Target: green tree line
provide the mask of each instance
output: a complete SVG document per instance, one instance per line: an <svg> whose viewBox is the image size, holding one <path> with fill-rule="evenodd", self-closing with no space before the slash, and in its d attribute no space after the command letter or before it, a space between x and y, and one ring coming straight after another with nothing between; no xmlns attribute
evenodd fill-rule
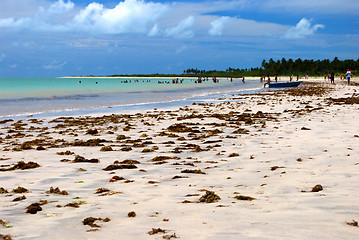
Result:
<svg viewBox="0 0 359 240"><path fill-rule="evenodd" d="M274 74L283 75L315 75L313 76L323 75L327 73L333 72L337 74L343 74L349 69L355 71L359 69L359 57L356 61L354 60L345 60L341 61L336 56L331 62L329 59L319 60L303 60L299 58L295 60L282 58L281 60L274 61L273 59L269 59L269 61L263 60L262 63L262 67L265 74L269 74L274 75Z"/></svg>
<svg viewBox="0 0 359 240"><path fill-rule="evenodd" d="M356 60L349 59L345 60L339 60L336 56L331 62L329 59L319 60L303 60L299 58L295 60L282 58L283 59L275 61L271 58L268 60L263 60L260 67L250 68L234 68L230 67L225 70L202 70L195 68L191 68L184 70L182 74L163 74L159 73L153 74L114 75L109 75L113 77L124 76L151 77L186 77L184 76L193 77L231 77L254 76L256 77L270 75L272 76L277 74L283 76L295 75L306 76L304 75L313 76L322 76L329 73L334 72L336 75L345 74L349 68L355 76L359 68L359 58Z"/></svg>
<svg viewBox="0 0 359 240"><path fill-rule="evenodd" d="M295 60L291 59L286 60L285 58L276 61L272 59L262 61L261 67L243 69L230 67L224 71L211 70L209 71L204 70L200 70L192 68L184 70L182 76L194 76L192 75L201 76L234 77L249 76L280 75L299 75L320 76L329 73L333 72L336 74L345 74L348 68L355 74L359 68L359 58L356 60L347 59L349 60L339 60L336 56L331 62L329 59L319 60L303 60L299 58Z"/></svg>

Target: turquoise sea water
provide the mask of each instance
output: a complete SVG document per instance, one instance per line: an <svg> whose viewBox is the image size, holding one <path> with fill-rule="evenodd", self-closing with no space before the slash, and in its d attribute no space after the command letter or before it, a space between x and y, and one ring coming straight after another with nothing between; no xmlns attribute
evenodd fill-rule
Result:
<svg viewBox="0 0 359 240"><path fill-rule="evenodd" d="M250 92L260 89L262 85L256 80L246 80L246 83L242 83L241 79L234 79L231 81L228 79L220 79L219 83L215 83L210 79L201 83L196 83L196 79L179 79L179 84L173 84L170 78L165 79L143 78L91 78L0 78L0 118L31 115L47 116L64 115L73 115L97 113L114 113L132 110L144 110L163 107L178 106L189 104L195 101L202 101L208 98L222 97L225 94L237 94Z"/></svg>

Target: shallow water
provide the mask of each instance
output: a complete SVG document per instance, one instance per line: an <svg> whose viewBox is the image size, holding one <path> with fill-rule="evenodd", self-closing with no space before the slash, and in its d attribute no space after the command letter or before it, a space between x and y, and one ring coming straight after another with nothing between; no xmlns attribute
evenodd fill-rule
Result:
<svg viewBox="0 0 359 240"><path fill-rule="evenodd" d="M183 79L182 83L176 84L172 84L172 79L162 79L144 78L138 79L130 78L126 79L122 78L83 78L79 79L73 78L14 78L12 79L0 78L0 118L33 115L41 116L74 115L97 113L117 113L135 110L147 110L155 108L178 106L182 106L190 104L194 101L203 101L208 98L218 98L224 95L247 93L254 91L258 91L262 86L258 80L248 80L245 84L239 79L233 79L232 83L229 79L221 79L219 83L215 83L211 80L200 83L196 83L196 79Z"/></svg>

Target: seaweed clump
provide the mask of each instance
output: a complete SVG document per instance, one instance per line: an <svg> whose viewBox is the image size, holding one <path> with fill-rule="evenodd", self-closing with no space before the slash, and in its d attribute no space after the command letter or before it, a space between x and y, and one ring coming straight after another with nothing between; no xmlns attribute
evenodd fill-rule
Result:
<svg viewBox="0 0 359 240"><path fill-rule="evenodd" d="M351 104L349 105L355 104L359 104L359 97L349 97L347 98L336 98L338 99L329 98L327 99L328 101L333 103L336 104Z"/></svg>
<svg viewBox="0 0 359 240"><path fill-rule="evenodd" d="M80 201L78 202L74 202L66 204L65 207L69 207L78 208L81 206L79 205L86 204L86 202L84 201Z"/></svg>
<svg viewBox="0 0 359 240"><path fill-rule="evenodd" d="M346 221L347 225L352 226L359 227L358 222L354 220L351 222L347 222Z"/></svg>
<svg viewBox="0 0 359 240"><path fill-rule="evenodd" d="M250 131L242 128L240 128L236 130L232 133L235 134L248 134L249 132Z"/></svg>
<svg viewBox="0 0 359 240"><path fill-rule="evenodd" d="M102 142L107 142L106 140L102 139L88 139L87 141L79 140L72 143L73 146L103 146Z"/></svg>
<svg viewBox="0 0 359 240"><path fill-rule="evenodd" d="M152 230L147 233L150 235L152 235L160 233L166 233L166 230L164 230L160 228L152 228Z"/></svg>
<svg viewBox="0 0 359 240"><path fill-rule="evenodd" d="M319 185L314 186L311 191L312 192L318 192L323 190L323 189L322 185L318 184Z"/></svg>
<svg viewBox="0 0 359 240"><path fill-rule="evenodd" d="M174 179L185 178L189 178L185 176L179 176L177 175L171 178Z"/></svg>
<svg viewBox="0 0 359 240"><path fill-rule="evenodd" d="M35 162L29 161L31 162L25 163L24 161L20 161L13 166L9 168L1 168L0 171L7 171L20 170L31 169L40 167L40 165Z"/></svg>
<svg viewBox="0 0 359 240"><path fill-rule="evenodd" d="M110 146L104 146L99 150L102 151L113 151L112 147Z"/></svg>
<svg viewBox="0 0 359 240"><path fill-rule="evenodd" d="M142 154L143 153L153 152L159 149L157 146L153 146L151 149L147 148L145 148L142 150Z"/></svg>
<svg viewBox="0 0 359 240"><path fill-rule="evenodd" d="M39 211L42 211L42 209L40 205L42 204L39 203L34 203L30 205L25 209L27 209L26 213L35 214Z"/></svg>
<svg viewBox="0 0 359 240"><path fill-rule="evenodd" d="M97 159L87 159L82 156L78 155L76 155L74 160L71 162L76 163L98 163L101 162Z"/></svg>
<svg viewBox="0 0 359 240"><path fill-rule="evenodd" d="M3 225L5 228L8 223L9 222L6 222L0 219L0 225Z"/></svg>
<svg viewBox="0 0 359 240"><path fill-rule="evenodd" d="M228 157L232 158L230 157L236 157L241 156L237 153L231 153L231 155L230 153Z"/></svg>
<svg viewBox="0 0 359 240"><path fill-rule="evenodd" d="M328 93L331 89L331 88L322 84L307 83L303 85L305 86L304 87L294 88L289 89L282 91L282 92L287 94L291 96L322 96Z"/></svg>
<svg viewBox="0 0 359 240"><path fill-rule="evenodd" d="M75 153L73 152L72 152L68 150L63 152L58 152L55 154L60 155L72 155Z"/></svg>
<svg viewBox="0 0 359 240"><path fill-rule="evenodd" d="M20 187L17 188L12 190L13 193L28 193L29 192L28 189L27 189L23 187L18 186Z"/></svg>
<svg viewBox="0 0 359 240"><path fill-rule="evenodd" d="M12 122L15 120L11 119L4 119L6 120L2 120L1 119L0 124L4 124L8 122Z"/></svg>
<svg viewBox="0 0 359 240"><path fill-rule="evenodd" d="M187 170L182 170L181 173L185 173L200 174L206 174L206 173L199 169L195 170L185 169Z"/></svg>
<svg viewBox="0 0 359 240"><path fill-rule="evenodd" d="M99 188L96 190L96 194L105 193L106 192L110 192L110 190L106 188Z"/></svg>
<svg viewBox="0 0 359 240"><path fill-rule="evenodd" d="M81 222L85 225L89 225L89 226L94 228L98 228L102 227L98 225L94 222L96 221L99 221L108 222L112 220L108 217L104 219L100 218L89 217L87 218L86 218Z"/></svg>
<svg viewBox="0 0 359 240"><path fill-rule="evenodd" d="M110 182L115 182L121 180L125 180L125 178L117 176L113 176L109 181Z"/></svg>
<svg viewBox="0 0 359 240"><path fill-rule="evenodd" d="M237 200L248 201L256 200L257 199L249 196L240 195L233 197L237 199Z"/></svg>
<svg viewBox="0 0 359 240"><path fill-rule="evenodd" d="M149 161L154 162L160 162L170 159L179 159L178 157L166 156L157 156L153 158Z"/></svg>
<svg viewBox="0 0 359 240"><path fill-rule="evenodd" d="M203 202L208 203L218 202L221 198L216 194L212 191L206 191L206 194L202 196L199 200L199 202Z"/></svg>
<svg viewBox="0 0 359 240"><path fill-rule="evenodd" d="M118 162L117 161L113 163L117 164L115 163L124 164L129 164L127 165L132 164L140 164L140 162L136 160L122 160L124 161Z"/></svg>
<svg viewBox="0 0 359 240"><path fill-rule="evenodd" d="M0 239L5 240L12 240L11 235L6 235L0 234Z"/></svg>
<svg viewBox="0 0 359 240"><path fill-rule="evenodd" d="M106 171L109 171L121 169L136 169L137 167L136 165L132 164L110 164L112 165L108 165L108 166L102 170Z"/></svg>
<svg viewBox="0 0 359 240"><path fill-rule="evenodd" d="M269 169L272 171L274 171L279 168L286 168L282 166L283 167L275 166L273 166Z"/></svg>
<svg viewBox="0 0 359 240"><path fill-rule="evenodd" d="M8 191L2 187L0 187L0 194L4 194L8 193Z"/></svg>
<svg viewBox="0 0 359 240"><path fill-rule="evenodd" d="M170 132L179 132L177 133L183 132L181 133L186 132L193 132L193 129L189 127L188 127L184 124L175 124L170 126L166 129Z"/></svg>
<svg viewBox="0 0 359 240"><path fill-rule="evenodd" d="M55 189L52 187L50 187L50 190L45 192L48 194L53 193L51 194L65 195L69 195L67 191L63 190L61 191L57 186Z"/></svg>
<svg viewBox="0 0 359 240"><path fill-rule="evenodd" d="M128 213L128 217L132 218L136 217L136 213L133 211L132 211Z"/></svg>
<svg viewBox="0 0 359 240"><path fill-rule="evenodd" d="M89 135L94 135L98 134L98 130L96 129L90 129L85 133Z"/></svg>
<svg viewBox="0 0 359 240"><path fill-rule="evenodd" d="M323 190L323 186L319 184L315 185L311 190L312 191L307 191L303 190L300 192L319 192Z"/></svg>
<svg viewBox="0 0 359 240"><path fill-rule="evenodd" d="M20 197L17 197L11 201L15 202L20 201L27 199L26 198L26 196L24 195Z"/></svg>

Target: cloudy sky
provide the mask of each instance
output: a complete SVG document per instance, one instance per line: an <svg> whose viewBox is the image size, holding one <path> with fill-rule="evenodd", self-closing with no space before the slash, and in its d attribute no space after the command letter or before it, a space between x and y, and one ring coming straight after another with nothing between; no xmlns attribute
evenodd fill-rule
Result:
<svg viewBox="0 0 359 240"><path fill-rule="evenodd" d="M224 70L229 67L240 68L259 67L263 59L299 58L306 59L332 59L336 56L340 59L359 59L359 0L353 0L199 0L72 0L0 0L0 77L49 77L79 75L98 75L152 73L181 73L188 68Z"/></svg>

